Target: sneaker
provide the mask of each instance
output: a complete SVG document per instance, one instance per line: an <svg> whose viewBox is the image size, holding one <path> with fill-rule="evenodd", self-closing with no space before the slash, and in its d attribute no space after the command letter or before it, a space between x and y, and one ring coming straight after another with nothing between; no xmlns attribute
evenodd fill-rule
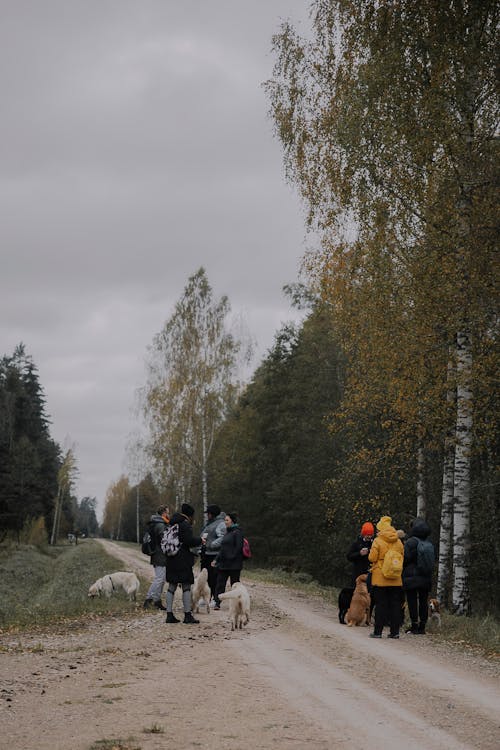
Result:
<svg viewBox="0 0 500 750"><path fill-rule="evenodd" d="M184 618L183 623L186 624L199 624L199 620L198 620L194 618L191 612L186 612Z"/></svg>
<svg viewBox="0 0 500 750"><path fill-rule="evenodd" d="M160 610L165 611L166 611L166 607L162 604L161 600L158 600L154 602L154 607L155 607Z"/></svg>
<svg viewBox="0 0 500 750"><path fill-rule="evenodd" d="M215 604L213 608L215 610L220 610L220 606L219 604Z"/></svg>
<svg viewBox="0 0 500 750"><path fill-rule="evenodd" d="M146 609L150 608L153 604L153 600L151 598L147 598L144 602L143 604L143 608Z"/></svg>
<svg viewBox="0 0 500 750"><path fill-rule="evenodd" d="M388 633L387 638L394 639L399 639L399 634L389 634Z"/></svg>
<svg viewBox="0 0 500 750"><path fill-rule="evenodd" d="M372 638L382 639L382 635L381 634L377 634L373 632L368 635Z"/></svg>
<svg viewBox="0 0 500 750"><path fill-rule="evenodd" d="M174 616L172 612L168 612L167 615L165 623L176 623L180 622L180 620Z"/></svg>

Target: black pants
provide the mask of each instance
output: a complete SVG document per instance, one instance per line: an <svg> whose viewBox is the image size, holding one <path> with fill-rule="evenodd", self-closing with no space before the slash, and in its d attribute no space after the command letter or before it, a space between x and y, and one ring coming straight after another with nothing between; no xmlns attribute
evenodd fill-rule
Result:
<svg viewBox="0 0 500 750"><path fill-rule="evenodd" d="M427 588L406 589L406 597L410 619L412 624L416 624L419 622L424 627L428 619L428 596L429 592Z"/></svg>
<svg viewBox="0 0 500 750"><path fill-rule="evenodd" d="M218 569L217 578L215 598L216 604L220 605L219 595L225 591L226 586L228 578L230 578L231 585L236 582L240 581L240 576L241 570L222 570Z"/></svg>
<svg viewBox="0 0 500 750"><path fill-rule="evenodd" d="M375 614L374 633L381 636L384 626L388 621L390 624L390 634L395 635L399 634L401 619L401 596L402 588L398 586L373 586L372 594L375 602Z"/></svg>
<svg viewBox="0 0 500 750"><path fill-rule="evenodd" d="M218 569L212 566L211 563L215 559L215 555L203 555L200 562L201 568L206 568L208 573L208 584L213 598L216 599L216 585L217 579Z"/></svg>

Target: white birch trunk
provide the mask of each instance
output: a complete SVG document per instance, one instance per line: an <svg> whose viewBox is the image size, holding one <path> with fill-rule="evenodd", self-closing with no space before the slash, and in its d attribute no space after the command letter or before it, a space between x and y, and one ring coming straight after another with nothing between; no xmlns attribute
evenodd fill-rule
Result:
<svg viewBox="0 0 500 750"><path fill-rule="evenodd" d="M452 547L453 515L454 471L455 454L453 434L450 429L445 437L444 452L441 511L440 526L438 570L437 585L437 597L443 606L449 606L451 574L450 566ZM454 366L451 357L448 364L447 379L448 387L446 400L450 406L455 402L455 391L452 387L454 376Z"/></svg>
<svg viewBox="0 0 500 750"><path fill-rule="evenodd" d="M426 519L426 503L425 480L425 453L422 445L420 443L417 453L417 504L416 513L418 518Z"/></svg>
<svg viewBox="0 0 500 750"><path fill-rule="evenodd" d="M454 468L453 527L453 577L452 600L453 612L460 615L470 614L469 584L470 508L471 464L472 430L473 419L472 414L473 403L471 383L472 361L472 352L471 337L469 331L462 331L457 334L457 406L455 460Z"/></svg>
<svg viewBox="0 0 500 750"><path fill-rule="evenodd" d="M54 513L53 523L50 543L52 547L56 542L59 524L60 508L62 504L62 490L59 485L56 501Z"/></svg>

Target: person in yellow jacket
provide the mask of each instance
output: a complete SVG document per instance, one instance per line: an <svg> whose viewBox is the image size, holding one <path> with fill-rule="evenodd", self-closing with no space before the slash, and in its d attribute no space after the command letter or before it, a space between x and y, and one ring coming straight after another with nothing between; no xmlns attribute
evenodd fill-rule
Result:
<svg viewBox="0 0 500 750"><path fill-rule="evenodd" d="M402 581L401 572L398 573L400 555L402 564L404 549L396 530L392 525L392 519L388 516L383 516L376 525L377 535L372 544L368 557L371 567L372 594L375 604L375 615L374 630L369 637L381 638L384 625L388 622L390 623L390 631L388 638L398 639L401 619L401 603ZM383 573L384 559L387 554L395 560L395 566L393 570Z"/></svg>

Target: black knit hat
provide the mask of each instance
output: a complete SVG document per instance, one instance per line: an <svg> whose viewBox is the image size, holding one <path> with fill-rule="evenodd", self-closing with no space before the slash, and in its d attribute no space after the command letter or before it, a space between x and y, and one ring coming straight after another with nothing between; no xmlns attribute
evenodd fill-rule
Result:
<svg viewBox="0 0 500 750"><path fill-rule="evenodd" d="M212 504L207 506L207 513L209 513L215 516L217 516L220 514L221 510L219 506L215 504Z"/></svg>
<svg viewBox="0 0 500 750"><path fill-rule="evenodd" d="M195 509L190 505L184 502L181 506L181 513L189 517L193 517L195 513Z"/></svg>

